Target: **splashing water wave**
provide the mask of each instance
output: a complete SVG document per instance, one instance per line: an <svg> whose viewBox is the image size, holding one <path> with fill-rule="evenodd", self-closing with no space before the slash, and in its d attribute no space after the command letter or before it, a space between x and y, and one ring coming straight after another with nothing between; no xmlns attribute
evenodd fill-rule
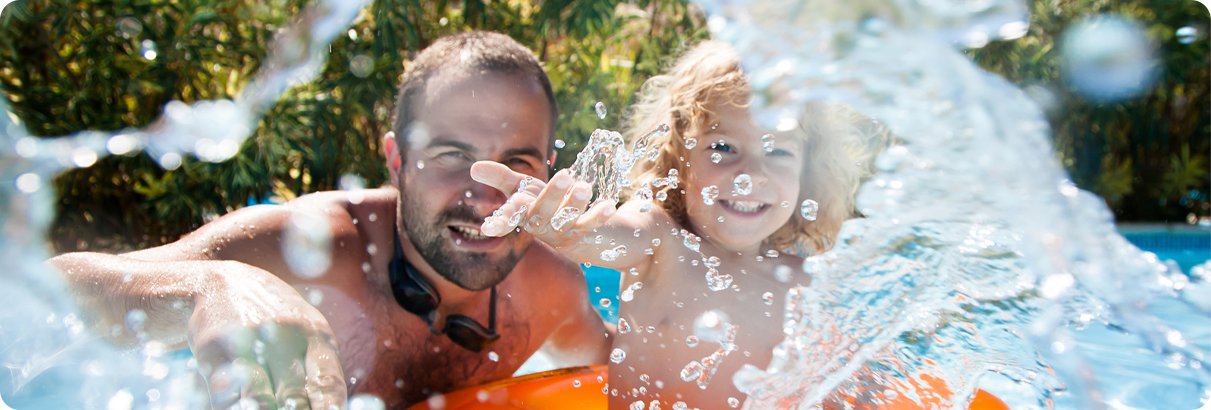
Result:
<svg viewBox="0 0 1211 410"><path fill-rule="evenodd" d="M339 1L323 0L302 11L293 24L278 37L266 63L234 100L198 101L191 105L176 101L167 104L161 117L146 128L108 132L88 131L58 138L38 138L30 136L16 117L9 113L5 98L0 98L0 181L18 181L0 186L0 257L10 265L0 278L0 296L9 306L0 315L0 364L11 371L0 374L0 390L8 404L20 403L22 408L128 408L142 406L144 391L165 403L182 408L201 408L210 400L195 388L196 371L179 372L169 366L164 344L157 342L140 343L136 352L117 348L88 331L60 276L46 272L45 232L53 217L54 198L49 185L55 174L74 167L88 167L106 155L133 155L143 149L168 170L180 165L183 154L192 154L205 161L223 161L233 156L259 120L285 91L312 80L323 67L329 42L342 32L369 1ZM53 392L37 391L27 386L36 377ZM135 329L114 328L114 334L133 333L138 341L145 340Z"/></svg>
<svg viewBox="0 0 1211 410"><path fill-rule="evenodd" d="M1205 275L1187 275L1128 244L1114 229L1112 217L1101 199L1072 185L1051 152L1047 125L1038 107L1014 86L979 69L954 46L979 47L991 40L1020 36L1025 26L1024 6L1017 1L963 2L895 2L769 1L704 1L715 36L736 46L755 89L755 117L769 128L796 128L796 114L810 101L845 103L883 120L904 144L888 150L876 162L879 173L861 188L856 203L866 217L845 223L835 248L804 263L813 284L791 290L786 301L785 341L775 349L775 358L765 371L750 366L734 375L736 386L751 395L744 408L809 408L828 401L834 392L860 397L863 391L888 389L931 407L964 406L970 398L981 375L991 371L1032 387L1041 405L1050 406L1057 392L1067 391L1080 407L1100 408L1106 391L1117 389L1096 378L1072 332L1087 323L1100 322L1137 336L1169 366L1147 369L1149 373L1177 372L1196 396L1211 383L1205 349L1147 309L1151 302L1175 300L1186 309L1184 319L1208 324L1211 312L1182 296L1183 287L1206 287Z"/></svg>

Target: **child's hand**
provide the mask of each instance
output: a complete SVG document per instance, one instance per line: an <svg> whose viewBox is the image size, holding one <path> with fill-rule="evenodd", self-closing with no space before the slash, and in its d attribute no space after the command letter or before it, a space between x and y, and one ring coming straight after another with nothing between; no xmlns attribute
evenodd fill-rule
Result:
<svg viewBox="0 0 1211 410"><path fill-rule="evenodd" d="M573 245L582 236L600 226L616 212L615 203L601 202L584 212L592 195L592 187L588 183L575 181L568 170L557 172L548 183L513 171L503 164L489 161L480 161L472 165L471 175L474 180L492 187L510 196L508 202L495 212L493 216L486 219L480 230L486 236L502 236L518 226L548 244L558 247Z"/></svg>

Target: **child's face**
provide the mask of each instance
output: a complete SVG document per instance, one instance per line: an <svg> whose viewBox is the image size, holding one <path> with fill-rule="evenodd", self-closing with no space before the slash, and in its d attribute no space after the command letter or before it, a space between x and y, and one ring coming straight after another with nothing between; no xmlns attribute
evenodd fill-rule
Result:
<svg viewBox="0 0 1211 410"><path fill-rule="evenodd" d="M747 108L721 103L710 108L716 113L717 123L696 124L687 131L686 138L697 138L697 145L689 151L686 161L690 166L686 170L686 196L688 219L698 233L725 250L741 252L756 252L762 241L771 235L786 223L797 208L804 154L802 139L789 133L774 133L773 152L765 152L762 137L770 133L755 124ZM743 173L751 177L752 187L749 195L740 195L733 182ZM701 193L702 188L717 186L719 194L712 205L706 204Z"/></svg>

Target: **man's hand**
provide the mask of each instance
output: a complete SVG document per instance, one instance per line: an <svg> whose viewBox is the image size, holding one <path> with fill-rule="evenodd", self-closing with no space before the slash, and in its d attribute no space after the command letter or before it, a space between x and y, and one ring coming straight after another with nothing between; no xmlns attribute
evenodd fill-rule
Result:
<svg viewBox="0 0 1211 410"><path fill-rule="evenodd" d="M587 233L599 227L617 211L614 203L600 202L588 209L593 187L586 183L576 181L567 170L560 171L547 183L513 171L503 164L489 161L480 161L472 165L471 175L474 180L492 187L510 196L508 202L499 209L497 215L486 219L480 231L489 236L501 236L518 226L542 241L556 247L572 246Z"/></svg>
<svg viewBox="0 0 1211 410"><path fill-rule="evenodd" d="M262 408L332 409L345 407L347 395L342 368L338 359L337 340L323 315L281 279L263 270L238 262L212 262L217 267L195 299L196 304L188 325L188 339L200 371L208 384L213 408L226 408L242 400L255 402Z"/></svg>

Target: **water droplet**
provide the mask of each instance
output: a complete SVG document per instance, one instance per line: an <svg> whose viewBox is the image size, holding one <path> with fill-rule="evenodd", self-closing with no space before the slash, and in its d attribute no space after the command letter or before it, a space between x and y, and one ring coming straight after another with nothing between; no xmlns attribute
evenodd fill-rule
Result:
<svg viewBox="0 0 1211 410"><path fill-rule="evenodd" d="M469 198L471 198L473 195L472 191L468 190L467 189L464 193L464 197Z"/></svg>
<svg viewBox="0 0 1211 410"><path fill-rule="evenodd" d="M685 341L688 346L691 347L695 347L699 344L699 340L696 336L692 335L688 336L687 336Z"/></svg>
<svg viewBox="0 0 1211 410"><path fill-rule="evenodd" d="M638 228L633 231L633 236L635 237L639 237L641 234L642 230Z"/></svg>
<svg viewBox="0 0 1211 410"><path fill-rule="evenodd" d="M498 362L499 360L499 356L496 352L492 351L489 351L487 357L488 355L489 360L490 360L494 362Z"/></svg>
<svg viewBox="0 0 1211 410"><path fill-rule="evenodd" d="M682 401L676 401L672 406L672 410L689 410L689 409L686 403Z"/></svg>
<svg viewBox="0 0 1211 410"><path fill-rule="evenodd" d="M32 173L25 173L18 176L15 182L17 189L25 193L32 193L38 191L42 185L42 179L39 175Z"/></svg>
<svg viewBox="0 0 1211 410"><path fill-rule="evenodd" d="M631 331L631 327L628 321L624 318L619 318L617 329L620 334L625 334Z"/></svg>
<svg viewBox="0 0 1211 410"><path fill-rule="evenodd" d="M704 266L711 268L716 268L721 265L720 259L716 256L710 256L704 260Z"/></svg>
<svg viewBox="0 0 1211 410"><path fill-rule="evenodd" d="M728 405L733 408L737 408L739 406L740 402L737 398L733 397L729 397L727 400Z"/></svg>
<svg viewBox="0 0 1211 410"><path fill-rule="evenodd" d="M144 39L140 44L140 54L144 59L149 60L155 60L158 55L156 46L155 42L149 39Z"/></svg>
<svg viewBox="0 0 1211 410"><path fill-rule="evenodd" d="M683 381L689 382L698 380L703 374L704 367L697 361L692 361L681 370L680 375Z"/></svg>
<svg viewBox="0 0 1211 410"><path fill-rule="evenodd" d="M596 379L598 383L603 383L604 381L604 380L603 376L598 376Z"/></svg>
<svg viewBox="0 0 1211 410"><path fill-rule="evenodd" d="M603 298L601 299L600 299L599 303L601 307L606 308L610 307L612 301L608 298Z"/></svg>
<svg viewBox="0 0 1211 410"><path fill-rule="evenodd" d="M752 182L751 177L747 174L740 174L735 178L733 182L735 191L740 195L744 196L748 195L752 193Z"/></svg>
<svg viewBox="0 0 1211 410"><path fill-rule="evenodd" d="M573 207L563 207L551 218L550 223L555 230L561 230L567 223L575 220L580 214L580 209Z"/></svg>
<svg viewBox="0 0 1211 410"><path fill-rule="evenodd" d="M1180 28L1176 30L1175 34L1180 44L1190 44L1197 40L1199 36L1199 33L1197 28L1190 26L1186 26Z"/></svg>
<svg viewBox="0 0 1211 410"><path fill-rule="evenodd" d="M641 400L639 401L633 402L629 407L630 410L644 410L645 406L645 403Z"/></svg>
<svg viewBox="0 0 1211 410"><path fill-rule="evenodd" d="M318 277L327 271L331 263L332 239L332 232L327 220L322 217L303 212L294 212L285 230L281 244L283 255L288 266L295 275L304 278L309 279Z"/></svg>
<svg viewBox="0 0 1211 410"><path fill-rule="evenodd" d="M137 309L133 309L128 312L125 318L125 323L127 330L131 333L136 333L141 332L149 316L143 310Z"/></svg>
<svg viewBox="0 0 1211 410"><path fill-rule="evenodd" d="M706 341L723 340L730 325L726 324L730 321L727 314L719 310L712 309L705 312L695 319L693 328L695 334L702 340Z"/></svg>
<svg viewBox="0 0 1211 410"><path fill-rule="evenodd" d="M117 21L117 27L119 31L124 38L131 38L141 33L143 26L139 20L131 17L123 17Z"/></svg>
<svg viewBox="0 0 1211 410"><path fill-rule="evenodd" d="M1132 98L1152 88L1157 79L1157 70L1161 65L1156 62L1156 45L1149 40L1144 27L1133 21L1118 16L1096 16L1085 19L1070 26L1061 39L1059 46L1065 62L1063 73L1078 94L1092 100L1112 102Z"/></svg>
<svg viewBox="0 0 1211 410"><path fill-rule="evenodd" d="M765 256L769 258L775 258L779 257L779 252L776 250L771 249L766 252Z"/></svg>
<svg viewBox="0 0 1211 410"><path fill-rule="evenodd" d="M732 276L729 274L720 274L717 269L709 268L705 276L709 288L714 291L720 291L725 289L730 286L733 280Z"/></svg>
<svg viewBox="0 0 1211 410"><path fill-rule="evenodd" d="M605 118L607 114L607 110L605 104L599 101L595 104L595 108L597 116L601 119Z"/></svg>
<svg viewBox="0 0 1211 410"><path fill-rule="evenodd" d="M773 302L773 296L772 292L766 292L762 295L762 299L765 305L770 306L772 306Z"/></svg>
<svg viewBox="0 0 1211 410"><path fill-rule="evenodd" d="M653 199L653 194L651 188L646 184L635 192L634 197L637 201L649 202Z"/></svg>
<svg viewBox="0 0 1211 410"><path fill-rule="evenodd" d="M774 150L775 140L773 134L765 134L761 139L763 148L766 153L770 153Z"/></svg>
<svg viewBox="0 0 1211 410"><path fill-rule="evenodd" d="M629 302L633 300L635 291L642 288L643 285L642 282L635 282L622 291L619 296L620 300L624 302Z"/></svg>
<svg viewBox="0 0 1211 410"><path fill-rule="evenodd" d="M789 207L791 204L791 202L789 201L782 201L780 205L784 208Z"/></svg>
<svg viewBox="0 0 1211 410"><path fill-rule="evenodd" d="M774 269L774 273L775 277L779 282L786 283L790 281L792 274L793 270L789 267L784 265L779 265Z"/></svg>
<svg viewBox="0 0 1211 410"><path fill-rule="evenodd" d="M620 245L614 248L606 250L601 252L600 256L602 260L607 262L614 261L620 256L625 255L627 250L625 246Z"/></svg>
<svg viewBox="0 0 1211 410"><path fill-rule="evenodd" d="M375 395L362 393L364 394L358 394L351 398L348 404L348 410L384 410L386 406L384 401Z"/></svg>
<svg viewBox="0 0 1211 410"><path fill-rule="evenodd" d="M96 152L90 148L84 147L78 147L72 151L72 158L73 162L77 167L86 168L91 166L96 163L98 156Z"/></svg>
<svg viewBox="0 0 1211 410"><path fill-rule="evenodd" d="M684 246L693 251L698 252L700 248L700 242L698 237L693 234L689 234L687 233L683 241Z"/></svg>
<svg viewBox="0 0 1211 410"><path fill-rule="evenodd" d="M659 157L660 153L658 147L652 147L650 148L649 148L646 155L646 159L649 161L654 161Z"/></svg>
<svg viewBox="0 0 1211 410"><path fill-rule="evenodd" d="M805 199L801 204L801 216L805 219L809 221L814 221L818 218L819 205L817 202L811 199Z"/></svg>
<svg viewBox="0 0 1211 410"><path fill-rule="evenodd" d="M686 149L692 149L696 146L698 142L696 138L687 138L684 145Z"/></svg>
<svg viewBox="0 0 1211 410"><path fill-rule="evenodd" d="M620 363L625 360L626 354L623 350L619 348L614 348L610 355L610 361L616 364Z"/></svg>
<svg viewBox="0 0 1211 410"><path fill-rule="evenodd" d="M714 205L715 201L719 195L719 190L717 186L711 185L713 186L706 187L701 190L701 196L702 194L704 204L709 205Z"/></svg>
<svg viewBox="0 0 1211 410"><path fill-rule="evenodd" d="M638 276L638 272L636 268L630 268L629 273L634 276Z"/></svg>
<svg viewBox="0 0 1211 410"><path fill-rule="evenodd" d="M564 148L566 144L565 143L564 141L560 139L556 139L554 142L554 146L556 149L560 149Z"/></svg>
<svg viewBox="0 0 1211 410"><path fill-rule="evenodd" d="M721 223L725 221L725 218L723 216L719 216L717 219L717 221Z"/></svg>
<svg viewBox="0 0 1211 410"><path fill-rule="evenodd" d="M719 153L712 153L710 157L711 162L713 163L717 163L721 162L723 156Z"/></svg>
<svg viewBox="0 0 1211 410"><path fill-rule="evenodd" d="M655 197L658 200L663 202L667 199L667 195L666 191L661 190L663 191L660 191L656 192Z"/></svg>
<svg viewBox="0 0 1211 410"><path fill-rule="evenodd" d="M351 73L360 78L365 78L374 72L375 65L374 60L370 56L363 54L359 54L352 58L349 63L349 69ZM350 31L356 34L356 31Z"/></svg>
<svg viewBox="0 0 1211 410"><path fill-rule="evenodd" d="M645 248L644 253L646 255L654 255L654 250L651 248Z"/></svg>
<svg viewBox="0 0 1211 410"><path fill-rule="evenodd" d="M582 385L580 380L574 380L573 382L573 386L574 388L578 388Z"/></svg>

